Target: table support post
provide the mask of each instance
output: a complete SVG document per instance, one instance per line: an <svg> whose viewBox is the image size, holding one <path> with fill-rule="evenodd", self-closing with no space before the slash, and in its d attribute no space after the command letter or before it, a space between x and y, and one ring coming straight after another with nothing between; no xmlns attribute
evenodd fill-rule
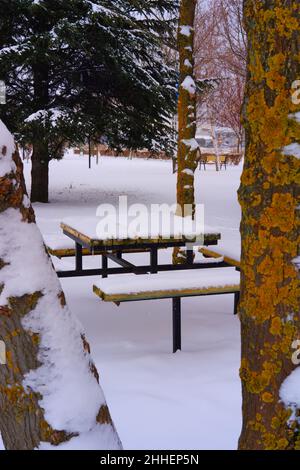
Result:
<svg viewBox="0 0 300 470"><path fill-rule="evenodd" d="M237 315L238 313L238 307L240 299L240 292L236 292L234 295L234 315Z"/></svg>
<svg viewBox="0 0 300 470"><path fill-rule="evenodd" d="M173 309L173 353L176 353L177 350L181 350L181 299L180 297L178 298L174 298L172 299Z"/></svg>
<svg viewBox="0 0 300 470"><path fill-rule="evenodd" d="M152 274L156 274L158 271L158 249L156 245L155 247L151 247L150 252L150 258L151 272Z"/></svg>
<svg viewBox="0 0 300 470"><path fill-rule="evenodd" d="M76 268L76 272L82 272L83 264L82 250L82 246L78 243L76 243L75 246L75 256Z"/></svg>
<svg viewBox="0 0 300 470"><path fill-rule="evenodd" d="M102 278L107 278L108 276L107 272L108 268L108 259L106 255L102 254Z"/></svg>
<svg viewBox="0 0 300 470"><path fill-rule="evenodd" d="M194 261L194 253L193 248L187 248L187 264L189 265L193 265Z"/></svg>

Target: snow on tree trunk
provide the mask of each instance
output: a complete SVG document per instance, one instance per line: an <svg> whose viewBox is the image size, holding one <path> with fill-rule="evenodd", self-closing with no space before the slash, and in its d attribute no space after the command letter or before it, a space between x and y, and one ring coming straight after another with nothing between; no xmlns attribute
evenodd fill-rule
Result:
<svg viewBox="0 0 300 470"><path fill-rule="evenodd" d="M9 450L24 450L56 446L81 448L87 446L96 449L118 449L121 445L115 430L102 392L98 382L99 378L96 368L90 357L89 346L78 322L72 316L66 304L64 295L49 257L46 252L41 235L35 223L35 216L26 192L23 176L22 163L12 137L0 120L0 336L1 346L5 345L6 365L0 365L0 429L5 447Z"/></svg>
<svg viewBox="0 0 300 470"><path fill-rule="evenodd" d="M194 216L195 206L194 183L194 174L197 167L197 158L198 144L196 140L196 87L194 65L194 25L197 0L181 0L178 39L180 62L179 96L178 107L178 169L177 192L177 202L183 216ZM180 263L185 261L185 256L181 249L175 249L173 259L175 263Z"/></svg>
<svg viewBox="0 0 300 470"><path fill-rule="evenodd" d="M300 291L298 266L296 258L299 254L300 152L300 102L293 97L293 83L300 78L300 32L299 2L276 0L261 1L245 0L245 23L249 40L248 75L244 112L246 135L246 156L239 196L243 214L241 227L242 241L242 266L240 311L242 334L242 360L240 372L243 391L243 426L239 444L239 449L277 450L300 449L300 381L295 352L300 336Z"/></svg>

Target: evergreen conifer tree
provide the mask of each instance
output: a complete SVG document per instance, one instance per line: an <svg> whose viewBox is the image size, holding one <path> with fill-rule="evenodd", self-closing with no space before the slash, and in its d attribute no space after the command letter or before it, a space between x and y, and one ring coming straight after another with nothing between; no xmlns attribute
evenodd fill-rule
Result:
<svg viewBox="0 0 300 470"><path fill-rule="evenodd" d="M61 158L65 142L74 143L84 142L87 137L103 137L110 146L117 149L124 147L134 149L145 147L150 150L169 150L172 142L170 135L170 118L174 112L176 103L176 72L165 64L162 49L162 42L170 42L178 1L160 0L117 0L113 2L106 0L39 0L0 0L0 79L5 81L7 89L7 104L0 107L0 116L14 133L18 141L33 144L31 201L48 202L48 169L51 158Z"/></svg>

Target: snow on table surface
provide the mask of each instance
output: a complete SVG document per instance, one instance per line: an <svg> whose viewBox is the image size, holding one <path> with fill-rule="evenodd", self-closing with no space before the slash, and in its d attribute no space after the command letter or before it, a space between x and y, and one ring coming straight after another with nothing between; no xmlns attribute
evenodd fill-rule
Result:
<svg viewBox="0 0 300 470"><path fill-rule="evenodd" d="M239 376L240 356L240 325L238 319L232 315L233 300L231 295L194 297L185 299L182 320L182 340L183 350L173 355L171 330L172 314L169 300L125 303L118 307L111 303L99 302L99 298L92 292L92 285L100 279L96 277L62 279L61 282L70 308L84 326L113 419L125 449L236 449L241 427L241 389ZM62 161L50 161L50 204L34 204L38 223L44 236L63 236L60 226L61 221L69 217L95 217L97 208L102 203L116 204L120 195L127 195L130 203L173 203L176 197L176 175L172 175L172 162L135 159L101 157L98 167L93 161L93 168L89 171L87 158L70 155ZM195 194L197 202L205 204L205 223L222 233L222 240L212 249L237 259L240 253L240 209L237 199L237 191L240 184L241 167L228 166L227 171L216 172L214 167L209 167L206 172L197 171L195 175ZM149 254L130 254L127 259L134 264L148 264ZM86 257L84 261L85 268L99 268L99 257ZM163 250L159 252L160 262L170 262L173 250ZM24 167L27 184L30 190L31 165L25 161ZM72 268L74 264L74 259L64 259L64 263ZM77 448L77 443L70 442L71 447ZM82 448L89 448L87 442Z"/></svg>
<svg viewBox="0 0 300 470"><path fill-rule="evenodd" d="M174 217L174 222L170 229L164 227L159 223L150 224L148 218L139 219L138 224L132 223L132 220L128 220L128 224L118 222L116 223L112 222L107 231L103 231L103 225L99 217L72 217L63 219L62 223L62 227L67 226L94 241L120 240L159 239L176 239L199 237L206 235L214 234L219 235L218 231L212 227L208 226L203 227L201 223L193 226L188 222L185 225L183 217Z"/></svg>
<svg viewBox="0 0 300 470"><path fill-rule="evenodd" d="M71 250L75 248L75 242L71 239L63 234L44 234L43 237L45 245L50 249L54 251L57 250Z"/></svg>
<svg viewBox="0 0 300 470"><path fill-rule="evenodd" d="M233 268L214 268L212 269L187 270L181 271L163 272L156 274L150 274L135 276L131 274L127 275L115 275L97 282L95 284L100 290L109 295L118 294L137 294L147 292L158 292L164 290L175 291L182 291L188 289L208 289L214 287L219 288L223 288L240 284L240 274Z"/></svg>

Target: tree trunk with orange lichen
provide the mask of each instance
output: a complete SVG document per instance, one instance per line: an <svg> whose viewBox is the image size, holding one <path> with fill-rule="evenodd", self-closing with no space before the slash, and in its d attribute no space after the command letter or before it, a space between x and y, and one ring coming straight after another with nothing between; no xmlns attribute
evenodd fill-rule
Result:
<svg viewBox="0 0 300 470"><path fill-rule="evenodd" d="M300 153L300 127L299 118L300 104L293 90L295 80L300 80L300 2L289 0L244 0L245 24L249 40L248 73L244 110L244 121L246 132L246 156L239 196L243 214L241 227L242 243L241 293L240 310L242 341L242 362L240 371L243 393L243 427L239 442L239 449L276 450L300 449L299 407L282 399L282 386L296 369L293 359L293 342L300 339L300 293L298 264L296 259L299 253Z"/></svg>
<svg viewBox="0 0 300 470"><path fill-rule="evenodd" d="M197 2L196 0L181 0L179 28L178 33L178 42L180 61L179 97L178 106L178 169L177 192L177 203L180 210L180 215L185 216L194 216L195 206L194 183L194 174L197 167L197 155L198 145L195 138L196 134L196 87L194 69L194 25ZM175 249L173 259L175 263L181 263L185 262L185 253L180 249Z"/></svg>
<svg viewBox="0 0 300 470"><path fill-rule="evenodd" d="M32 261L33 264L40 263L41 277L45 274L45 278L51 278L51 289L35 290L20 293L25 279L30 278L33 265L18 264L12 279L13 266L16 261L15 255L18 249L22 256L22 237L26 237L28 226L37 239L41 240L35 221L34 213L27 196L23 176L22 163L12 138L0 120L0 336L1 346L5 345L5 365L2 356L0 366L0 430L5 448L9 450L28 450L36 448L43 442L57 446L79 436L80 432L76 429L72 430L56 429L47 421L46 411L42 405L43 394L24 383L30 373L38 374L43 362L43 353L48 354L49 345L44 344L43 334L27 325L28 317L33 315L43 298L42 315L49 315L53 322L58 316L69 328L69 324L73 327L73 319L67 309L64 296L42 241L40 245L41 257ZM111 426L111 432L116 444L113 448L119 448L120 444L112 423L107 406L102 399L101 390L97 383L99 377L96 369L89 355L89 346L83 334L73 328L72 333L75 339L70 342L82 360L82 367L96 389L99 387L99 406L92 422L97 426L105 425L104 433L107 433L107 425ZM6 233L6 222L11 225L15 217L18 222L14 228L19 233L18 244L14 245L14 232ZM55 361L50 368L58 374ZM75 365L73 377L77 377L78 370ZM66 404L58 403L61 409ZM19 295L14 295L14 289L18 291ZM67 334L64 341L68 342ZM6 242L11 238L11 243ZM98 405L98 396L96 391Z"/></svg>

